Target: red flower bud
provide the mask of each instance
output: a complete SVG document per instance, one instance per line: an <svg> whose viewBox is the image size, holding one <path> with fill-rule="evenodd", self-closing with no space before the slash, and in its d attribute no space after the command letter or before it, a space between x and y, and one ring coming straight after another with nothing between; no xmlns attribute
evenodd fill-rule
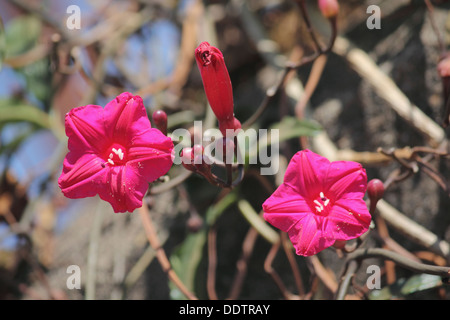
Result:
<svg viewBox="0 0 450 320"><path fill-rule="evenodd" d="M347 242L346 240L336 240L334 244L332 245L337 249L344 249Z"/></svg>
<svg viewBox="0 0 450 320"><path fill-rule="evenodd" d="M339 12L339 5L337 0L318 0L318 5L321 12L324 17L328 18L332 18L336 16Z"/></svg>
<svg viewBox="0 0 450 320"><path fill-rule="evenodd" d="M152 116L153 121L157 129L158 129L165 135L167 135L167 115L164 111L160 110L158 110L154 112Z"/></svg>
<svg viewBox="0 0 450 320"><path fill-rule="evenodd" d="M185 168L189 170L193 170L194 168L193 163L194 157L194 153L193 148L189 147L185 147L187 148L183 148L180 155L182 163L182 164Z"/></svg>
<svg viewBox="0 0 450 320"><path fill-rule="evenodd" d="M370 180L367 186L367 191L370 201L370 212L372 213L378 201L383 197L385 189L382 181L378 179L374 179Z"/></svg>
<svg viewBox="0 0 450 320"><path fill-rule="evenodd" d="M234 129L233 96L232 86L228 71L226 67L223 55L220 50L212 46L207 42L203 42L195 49L195 56L198 67L200 71L206 95L210 105L219 122L220 130L224 136L226 132L226 129Z"/></svg>

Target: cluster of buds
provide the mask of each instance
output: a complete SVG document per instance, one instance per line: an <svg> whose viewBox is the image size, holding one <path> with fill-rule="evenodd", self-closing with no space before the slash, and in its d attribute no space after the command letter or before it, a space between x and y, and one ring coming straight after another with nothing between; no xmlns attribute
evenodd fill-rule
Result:
<svg viewBox="0 0 450 320"><path fill-rule="evenodd" d="M225 168L230 175L231 173L232 165L228 165L233 161L236 150L232 139L226 138L225 137L216 141L216 148L217 154L212 158L206 154L203 146L198 144L193 145L193 147L187 147L183 148L180 154L181 163L186 169L202 176L212 184L223 187L232 187L233 181L229 180L225 181L217 176L212 171L212 166L217 165Z"/></svg>
<svg viewBox="0 0 450 320"><path fill-rule="evenodd" d="M180 155L182 164L186 169L200 174L207 177L211 174L211 168L210 164L211 162L204 153L204 149L202 145L197 144L192 147L186 147L182 150Z"/></svg>

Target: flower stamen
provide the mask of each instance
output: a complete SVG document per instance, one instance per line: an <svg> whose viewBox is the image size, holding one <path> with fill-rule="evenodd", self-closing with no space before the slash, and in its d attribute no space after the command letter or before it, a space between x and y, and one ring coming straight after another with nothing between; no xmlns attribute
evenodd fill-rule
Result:
<svg viewBox="0 0 450 320"><path fill-rule="evenodd" d="M317 200L314 200L314 203L318 205L315 207L318 212L320 213L324 208L322 204Z"/></svg>
<svg viewBox="0 0 450 320"><path fill-rule="evenodd" d="M122 146L116 143L111 146L111 147L107 149L108 151L105 155L105 165L109 164L114 166L117 165L123 165L126 161L126 157L125 155L126 149Z"/></svg>
<svg viewBox="0 0 450 320"><path fill-rule="evenodd" d="M324 192L320 192L319 195L319 199L313 200L313 202L316 206L315 207L317 213L322 213L330 203L330 199L327 198L324 194Z"/></svg>
<svg viewBox="0 0 450 320"><path fill-rule="evenodd" d="M121 148L118 149L112 148L112 151L117 155L118 155L120 160L123 160L124 154ZM110 154L110 158L112 158L112 154Z"/></svg>

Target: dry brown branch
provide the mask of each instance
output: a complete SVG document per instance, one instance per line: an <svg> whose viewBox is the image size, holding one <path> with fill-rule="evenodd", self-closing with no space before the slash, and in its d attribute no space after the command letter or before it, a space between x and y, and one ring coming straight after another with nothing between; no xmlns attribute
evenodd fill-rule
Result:
<svg viewBox="0 0 450 320"><path fill-rule="evenodd" d="M345 58L356 72L374 88L379 96L383 98L389 105L394 110L406 121L430 140L430 144L437 147L446 137L445 132L436 122L431 119L419 108L412 103L398 87L392 79L382 71L368 55L368 54L352 45L346 38L338 37L335 43L334 52Z"/></svg>

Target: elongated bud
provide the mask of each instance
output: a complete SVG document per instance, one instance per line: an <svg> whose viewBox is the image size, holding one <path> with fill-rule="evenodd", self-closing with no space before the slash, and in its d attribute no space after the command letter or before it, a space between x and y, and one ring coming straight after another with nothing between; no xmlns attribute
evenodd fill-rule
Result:
<svg viewBox="0 0 450 320"><path fill-rule="evenodd" d="M323 16L329 19L337 16L339 12L339 4L337 0L318 0L318 5L321 12Z"/></svg>
<svg viewBox="0 0 450 320"><path fill-rule="evenodd" d="M203 84L208 101L221 126L220 130L225 135L226 129L234 129L233 96L232 86L228 71L226 67L223 55L220 50L212 46L207 42L203 42L195 49L195 57L202 79Z"/></svg>
<svg viewBox="0 0 450 320"><path fill-rule="evenodd" d="M158 110L154 112L152 116L153 121L157 129L158 129L165 135L167 135L167 115L164 111L160 110Z"/></svg>

